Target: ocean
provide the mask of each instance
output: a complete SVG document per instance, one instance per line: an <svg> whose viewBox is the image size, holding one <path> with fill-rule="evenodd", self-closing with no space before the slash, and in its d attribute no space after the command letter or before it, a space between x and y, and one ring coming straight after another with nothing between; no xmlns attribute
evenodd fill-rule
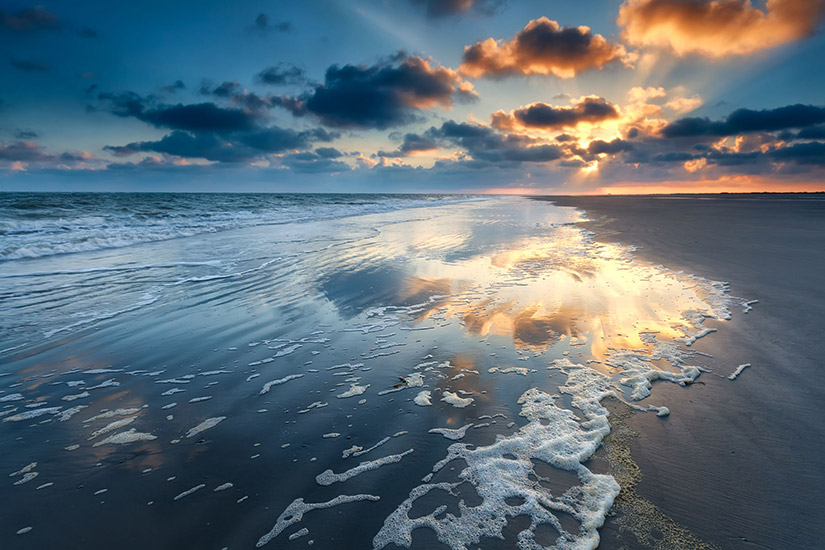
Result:
<svg viewBox="0 0 825 550"><path fill-rule="evenodd" d="M0 491L6 506L0 521L2 548L296 548L311 544L317 548L596 548L601 528L622 488L615 456L602 446L611 433L610 407L667 427L674 401L712 377L732 385L749 375L749 356L717 373L709 355L696 349L759 305L754 295L737 296L725 281L643 260L632 243L606 242L589 229L586 209L517 197L386 195L144 194L23 194L0 194L0 470L9 473ZM674 536L652 521L653 540Z"/></svg>

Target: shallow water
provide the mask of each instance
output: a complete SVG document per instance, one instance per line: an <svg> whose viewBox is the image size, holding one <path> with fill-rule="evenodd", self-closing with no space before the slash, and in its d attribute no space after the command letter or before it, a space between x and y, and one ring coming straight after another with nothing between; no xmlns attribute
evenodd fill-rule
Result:
<svg viewBox="0 0 825 550"><path fill-rule="evenodd" d="M0 464L11 476L1 490L10 511L0 519L2 547L238 548L313 545L321 548L464 547L589 548L619 487L609 475L590 472L587 462L610 427L599 400L610 393L666 419L666 403L648 394L655 380L689 385L700 373L701 360L688 346L706 333L704 318L727 319L742 301L728 295L726 285L635 261L628 246L597 244L576 224L582 212L518 198L473 198L410 208L386 205L369 214L338 210L318 222L293 213L272 225L224 226L184 237L0 263L0 441L4 450Z"/></svg>

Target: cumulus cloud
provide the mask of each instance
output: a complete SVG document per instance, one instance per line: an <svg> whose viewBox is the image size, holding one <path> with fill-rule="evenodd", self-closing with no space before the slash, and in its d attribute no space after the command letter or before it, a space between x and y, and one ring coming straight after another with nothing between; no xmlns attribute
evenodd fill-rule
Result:
<svg viewBox="0 0 825 550"><path fill-rule="evenodd" d="M8 144L0 144L0 160L5 161L17 161L30 162L34 161L47 160L49 157L41 148L37 143L30 141L18 141Z"/></svg>
<svg viewBox="0 0 825 550"><path fill-rule="evenodd" d="M680 56L695 54L716 58L732 55L743 55L796 40L812 34L825 16L825 0L767 0L765 9L755 6L748 0L626 0L620 8L617 22L623 29L622 38L631 45L667 47Z"/></svg>
<svg viewBox="0 0 825 550"><path fill-rule="evenodd" d="M394 151L387 152L385 151L379 151L375 156L382 157L387 157L392 158L409 156L417 154L435 151L439 149L438 143L434 137L430 136L424 136L413 133L408 133L404 135L401 145Z"/></svg>
<svg viewBox="0 0 825 550"><path fill-rule="evenodd" d="M628 54L622 45L608 42L602 35L592 33L588 26L562 27L555 21L542 17L531 21L510 41L496 40L492 38L465 47L460 70L471 77L522 75L554 75L561 78L571 78L584 71L601 68L615 61L629 61Z"/></svg>
<svg viewBox="0 0 825 550"><path fill-rule="evenodd" d="M489 16L494 14L504 5L504 0L411 0L412 4L426 7L426 15L430 18L440 18L452 16L456 16L471 12Z"/></svg>
<svg viewBox="0 0 825 550"><path fill-rule="evenodd" d="M500 129L510 130L517 129L533 129L552 130L576 126L581 123L595 123L619 117L619 113L615 106L601 98L592 96L583 98L571 107L558 107L539 102L531 104L509 112L497 111L491 117L493 126Z"/></svg>
<svg viewBox="0 0 825 550"><path fill-rule="evenodd" d="M279 63L278 65L268 67L256 74L256 80L262 84L275 85L292 85L304 83L307 79L305 70L297 66L285 63Z"/></svg>
<svg viewBox="0 0 825 550"><path fill-rule="evenodd" d="M64 152L60 154L53 154L46 151L36 141L21 140L5 144L0 143L0 165L6 165L13 171L25 171L31 164L43 168L51 168L68 169L77 168L88 169L94 167L97 159L90 153L85 151L75 152Z"/></svg>
<svg viewBox="0 0 825 550"><path fill-rule="evenodd" d="M311 114L317 117L327 126L347 128L376 128L381 129L405 124L414 120L418 111L438 106L445 108L451 107L454 101L472 101L478 98L471 84L465 81L453 69L432 66L429 60L400 53L395 56L371 66L357 65L332 66L326 71L324 83L316 85L311 92L299 97L281 96L272 99L273 103L285 108L297 116Z"/></svg>
<svg viewBox="0 0 825 550"><path fill-rule="evenodd" d="M825 107L810 105L796 104L773 109L761 110L741 109L735 110L722 121L713 121L707 118L689 117L677 120L664 127L661 132L664 137L675 138L706 136L714 137L735 135L754 132L777 131L792 128L802 128L819 124L825 122Z"/></svg>
<svg viewBox="0 0 825 550"><path fill-rule="evenodd" d="M336 160L320 152L321 148L314 152L310 151L288 154L279 159L281 165L290 169L294 172L301 173L330 173L345 172L351 170L349 165L339 160Z"/></svg>
<svg viewBox="0 0 825 550"><path fill-rule="evenodd" d="M20 32L32 32L49 30L52 31L61 29L61 22L58 16L46 10L41 6L36 6L32 8L28 8L12 12L0 10L0 28Z"/></svg>
<svg viewBox="0 0 825 550"><path fill-rule="evenodd" d="M271 22L270 17L264 13L260 13L255 19L253 24L248 28L251 30L264 33L271 32L287 32L292 30L292 24L288 21L284 21L276 23Z"/></svg>
<svg viewBox="0 0 825 550"><path fill-rule="evenodd" d="M443 123L441 127L431 127L424 136L442 140L465 149L473 159L487 163L506 162L514 162L543 163L559 159L563 156L563 152L558 146L541 143L530 137L517 134L501 134L491 127L478 124L466 123L459 123L451 120Z"/></svg>
<svg viewBox="0 0 825 550"><path fill-rule="evenodd" d="M117 157L128 156L142 152L152 152L187 158L201 158L212 161L229 163L251 161L265 154L281 153L305 148L317 141L328 141L332 136L323 131L299 131L272 126L254 131L229 135L221 135L214 133L196 133L176 130L159 140L136 142L121 146L107 146L103 148Z"/></svg>
<svg viewBox="0 0 825 550"><path fill-rule="evenodd" d="M252 161L272 154L289 153L305 149L318 142L330 142L339 136L321 128L300 131L273 125L267 126L267 115L264 111L247 108L224 107L210 102L194 104L183 104L171 105L160 103L153 97L144 97L131 92L117 94L103 93L98 97L109 111L117 116L132 117L159 128L166 128L173 131L159 140L134 142L123 145L110 145L103 148L114 156L127 156L139 153L151 152L185 158L202 158L210 161L227 163ZM216 86L205 84L201 86L200 92L235 102L265 102L265 100L246 92L236 82L228 81Z"/></svg>
<svg viewBox="0 0 825 550"><path fill-rule="evenodd" d="M240 109L220 107L214 103L184 104L169 105L153 103L152 98L146 98L132 92L125 92L120 94L104 93L98 94L98 99L108 106L109 111L120 117L133 117L157 127L197 132L219 132L247 131L257 127L260 118L258 114Z"/></svg>

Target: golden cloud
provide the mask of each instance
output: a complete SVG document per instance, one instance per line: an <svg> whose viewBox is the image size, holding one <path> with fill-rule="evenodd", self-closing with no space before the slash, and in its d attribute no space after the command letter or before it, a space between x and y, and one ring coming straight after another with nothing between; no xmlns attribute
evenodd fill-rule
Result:
<svg viewBox="0 0 825 550"><path fill-rule="evenodd" d="M732 55L744 55L800 39L813 33L825 15L825 0L767 0L765 11L752 5L750 0L626 0L620 8L617 22L623 29L622 37L627 43L638 46L668 47L680 56L695 54L713 58L719 58Z"/></svg>
<svg viewBox="0 0 825 550"><path fill-rule="evenodd" d="M571 27L562 27L555 21L542 17L531 21L510 41L497 40L490 38L465 47L460 72L472 77L520 75L554 75L561 78L571 78L583 71L600 68L614 61L629 61L627 52L622 45L608 42L602 35L592 33L590 28L585 26Z"/></svg>

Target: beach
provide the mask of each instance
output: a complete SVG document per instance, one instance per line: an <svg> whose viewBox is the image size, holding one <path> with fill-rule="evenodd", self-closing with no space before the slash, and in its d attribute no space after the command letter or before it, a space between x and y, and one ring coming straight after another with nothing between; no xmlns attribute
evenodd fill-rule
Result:
<svg viewBox="0 0 825 550"><path fill-rule="evenodd" d="M825 512L817 491L824 483L819 452L825 445L825 430L819 421L825 401L825 390L814 381L825 349L821 336L825 295L820 278L825 259L825 202L822 195L734 194L699 196L601 197L552 197L553 203L583 209L592 221L582 225L595 233L598 240L638 245L637 258L729 282L732 293L759 301L746 316L735 316L716 333L695 343L696 349L712 355L704 363L724 378L702 375L705 384L677 390L664 384L657 388L670 404L671 415L667 423L652 422L648 415L635 415L627 423L642 435L633 443L632 454L644 476L638 487L640 493L703 540L725 548L818 548L825 535L820 519ZM751 363L733 383L725 378L745 363ZM605 544L613 544L609 521L604 531Z"/></svg>
<svg viewBox="0 0 825 550"><path fill-rule="evenodd" d="M47 206L31 194L5 194L4 254L0 263L0 467L8 476L0 491L9 511L0 519L2 548L300 548L312 543L313 548L664 548L654 528L650 545L626 526L630 508L609 510L622 502L618 456L626 449L642 474L634 491L692 539L723 548L815 548L822 535L818 452L825 440L818 420L825 392L815 382L815 362L823 356L820 276L825 257L822 204L818 197L564 197L404 196L52 195ZM611 431L611 417L620 418L624 440Z"/></svg>

